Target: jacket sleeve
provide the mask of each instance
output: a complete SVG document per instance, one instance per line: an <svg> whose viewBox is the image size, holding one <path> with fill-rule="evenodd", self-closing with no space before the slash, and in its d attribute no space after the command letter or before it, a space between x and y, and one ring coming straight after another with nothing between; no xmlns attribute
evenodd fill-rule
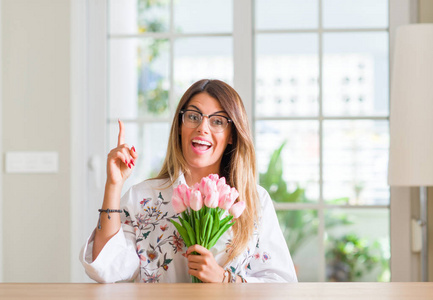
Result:
<svg viewBox="0 0 433 300"><path fill-rule="evenodd" d="M245 276L245 280L252 283L257 282L297 282L297 278L293 262L285 240L279 225L276 213L271 199L268 193L262 187L258 187L262 208L258 231L258 241L249 262Z"/></svg>
<svg viewBox="0 0 433 300"><path fill-rule="evenodd" d="M134 227L125 223L125 216L121 216L122 222L119 230L105 245L96 259L93 262L93 257L92 252L95 233L96 228L88 239L86 243L81 250L79 259L84 267L87 274L90 278L100 283L111 283L121 281L127 281L135 279L139 271L140 260L137 254L136 245L136 239ZM129 191L123 198L122 200L126 200L131 196Z"/></svg>

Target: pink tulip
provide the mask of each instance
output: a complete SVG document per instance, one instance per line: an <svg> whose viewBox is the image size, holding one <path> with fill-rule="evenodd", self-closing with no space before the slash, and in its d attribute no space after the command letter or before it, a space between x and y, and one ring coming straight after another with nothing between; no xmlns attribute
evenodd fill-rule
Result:
<svg viewBox="0 0 433 300"><path fill-rule="evenodd" d="M181 185L180 185L176 188L179 190L179 194L180 194L186 207L190 207L190 197L191 191L189 187L187 185L183 184Z"/></svg>
<svg viewBox="0 0 433 300"><path fill-rule="evenodd" d="M204 202L207 207L214 208L218 206L219 196L218 190L217 189L216 182L211 180L207 180L205 184L204 190L205 190L204 194L205 198Z"/></svg>
<svg viewBox="0 0 433 300"><path fill-rule="evenodd" d="M211 180L207 180L205 186L205 196L206 196L213 193L218 193L216 182Z"/></svg>
<svg viewBox="0 0 433 300"><path fill-rule="evenodd" d="M225 210L230 210L230 209L237 198L238 198L239 194L236 188L232 187L230 190L230 191L222 201L222 202L219 203L219 207Z"/></svg>
<svg viewBox="0 0 433 300"><path fill-rule="evenodd" d="M219 175L217 174L212 174L208 175L208 178L213 181L217 182L219 178Z"/></svg>
<svg viewBox="0 0 433 300"><path fill-rule="evenodd" d="M210 181L210 179L206 177L203 177L201 180L199 186L198 184L198 188L203 195L206 195L206 191L205 189L207 188L205 188L208 181Z"/></svg>
<svg viewBox="0 0 433 300"><path fill-rule="evenodd" d="M191 191L190 202L190 206L194 211L198 211L202 208L203 204L203 200L201 192L198 190L193 190Z"/></svg>
<svg viewBox="0 0 433 300"><path fill-rule="evenodd" d="M227 185L226 182L226 181L225 177L222 177L218 180L217 185L218 190L219 190L225 186Z"/></svg>
<svg viewBox="0 0 433 300"><path fill-rule="evenodd" d="M207 207L211 208L215 208L217 207L219 202L218 203L219 195L217 190L215 190L215 192L208 194L205 198L204 202Z"/></svg>
<svg viewBox="0 0 433 300"><path fill-rule="evenodd" d="M174 209L176 213L180 213L186 210L187 207L186 207L180 194L179 189L175 188L177 189L174 189L172 199L172 204Z"/></svg>
<svg viewBox="0 0 433 300"><path fill-rule="evenodd" d="M239 217L243 212L246 206L245 202L243 201L239 201L236 203L232 205L234 206L231 207L229 212L235 219Z"/></svg>
<svg viewBox="0 0 433 300"><path fill-rule="evenodd" d="M226 185L223 185L219 190L219 200L218 207L220 207L222 209L227 210L230 208L234 201L235 200L231 201L230 193L231 189L230 186Z"/></svg>
<svg viewBox="0 0 433 300"><path fill-rule="evenodd" d="M239 197L239 192L235 189L237 188L232 187L230 191L230 197L233 202Z"/></svg>

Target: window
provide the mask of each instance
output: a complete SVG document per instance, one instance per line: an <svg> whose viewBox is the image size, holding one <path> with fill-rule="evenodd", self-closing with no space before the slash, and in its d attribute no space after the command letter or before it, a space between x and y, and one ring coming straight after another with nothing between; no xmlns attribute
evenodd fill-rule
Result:
<svg viewBox="0 0 433 300"><path fill-rule="evenodd" d="M389 190L386 184L388 140L389 88L389 38L388 1L382 0L284 0L226 0L220 1L200 0L106 0L108 13L107 58L108 72L106 97L107 151L117 143L117 117L126 123L126 139L140 153L140 162L124 189L157 173L164 157L172 115L180 96L191 83L202 78L219 78L253 97L243 97L254 131L261 185L267 188L274 200L280 222L295 263L300 281L327 281L337 280L364 281L389 280ZM252 57L251 61L239 62L239 44Z"/></svg>
<svg viewBox="0 0 433 300"><path fill-rule="evenodd" d="M386 180L387 175L389 94L388 1L309 0L305 1L257 0L255 4L255 75L255 131L261 184L267 188L276 204L279 220L293 257L300 281L389 281L389 191Z"/></svg>
<svg viewBox="0 0 433 300"><path fill-rule="evenodd" d="M233 49L232 0L226 0L217 2L193 0L172 1L162 0L151 1L147 0L110 0L109 4L108 65L109 71L108 112L109 149L114 147L118 132L117 118L122 119L125 123L127 141L135 146L140 156L140 163L135 169L132 177L125 186L124 191L133 184L157 174L165 156L172 115L181 96L192 83L203 78L218 78L233 85ZM218 10L222 14L214 14Z"/></svg>

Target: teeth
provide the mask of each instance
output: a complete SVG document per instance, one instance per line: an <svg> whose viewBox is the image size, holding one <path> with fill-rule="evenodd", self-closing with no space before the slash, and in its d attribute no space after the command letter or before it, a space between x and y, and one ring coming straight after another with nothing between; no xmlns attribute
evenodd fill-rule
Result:
<svg viewBox="0 0 433 300"><path fill-rule="evenodd" d="M210 146L212 145L208 142L200 140L194 140L191 142L195 143L208 146Z"/></svg>

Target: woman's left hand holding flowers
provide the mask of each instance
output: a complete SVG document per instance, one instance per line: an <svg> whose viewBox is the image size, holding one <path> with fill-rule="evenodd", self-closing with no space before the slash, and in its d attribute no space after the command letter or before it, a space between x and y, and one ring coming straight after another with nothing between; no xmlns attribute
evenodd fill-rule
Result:
<svg viewBox="0 0 433 300"><path fill-rule="evenodd" d="M212 253L208 250L202 246L196 244L189 247L184 255L188 260L188 273L196 277L202 281L207 283L216 282L222 282L224 275L224 270L216 261ZM199 253L194 255L193 252Z"/></svg>

